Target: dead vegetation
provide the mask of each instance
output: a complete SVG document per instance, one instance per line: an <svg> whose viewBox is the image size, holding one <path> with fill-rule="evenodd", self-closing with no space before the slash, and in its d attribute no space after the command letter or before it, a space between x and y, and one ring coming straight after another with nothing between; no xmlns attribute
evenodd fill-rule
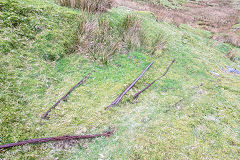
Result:
<svg viewBox="0 0 240 160"><path fill-rule="evenodd" d="M112 0L57 0L58 3L63 6L67 6L68 7L81 9L85 11L92 12L101 12L105 11L110 8L111 8L112 2Z"/></svg>
<svg viewBox="0 0 240 160"><path fill-rule="evenodd" d="M111 58L116 53L126 54L130 51L136 51L141 50L150 53L152 53L157 50L158 46L164 44L160 42L162 37L158 35L157 39L150 43L147 43L145 37L143 30L141 28L141 20L135 15L130 13L126 15L121 23L117 27L108 19L97 15L93 18L86 18L87 15L83 14L81 18L82 22L80 26L78 37L78 53L86 55L89 58L95 61L99 62L106 65Z"/></svg>
<svg viewBox="0 0 240 160"><path fill-rule="evenodd" d="M150 3L141 4L130 0L115 0L115 6L124 6L135 10L144 11L150 11L155 14L159 21L165 21L170 22L178 26L181 24L186 24L190 25L194 27L200 27L213 33L216 40L218 40L225 43L229 43L235 46L240 47L240 37L238 31L232 31L234 25L239 23L240 12L232 2L228 0L213 0L191 1L183 5L185 7L181 9L173 9L169 10L159 5L154 5ZM219 32L224 34L227 36L218 36Z"/></svg>
<svg viewBox="0 0 240 160"><path fill-rule="evenodd" d="M78 53L83 54L84 54L93 60L102 62L103 63L107 63L108 59L108 57L111 57L118 49L119 43L119 39L115 38L111 33L112 28L107 20L102 19L98 17L90 20L87 20L84 16L80 28L78 38Z"/></svg>
<svg viewBox="0 0 240 160"><path fill-rule="evenodd" d="M228 43L238 47L240 47L240 36L237 34L233 32L228 32L230 33L220 34L215 34L213 37L213 39L223 43Z"/></svg>

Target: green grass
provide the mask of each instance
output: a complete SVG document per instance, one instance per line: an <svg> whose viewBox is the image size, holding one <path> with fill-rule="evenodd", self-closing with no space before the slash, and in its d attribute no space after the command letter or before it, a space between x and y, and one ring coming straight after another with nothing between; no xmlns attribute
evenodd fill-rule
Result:
<svg viewBox="0 0 240 160"><path fill-rule="evenodd" d="M90 60L80 53L75 53L73 47L76 43L76 34L81 20L79 16L81 12L55 5L52 1L20 1L14 10L23 10L19 7L29 8L31 12L21 18L30 17L30 21L20 21L24 28L31 31L26 33L20 27L6 26L1 27L1 43L9 47L1 48L1 64L0 145L32 138L66 135L77 135L97 133L114 128L116 133L108 138L100 138L89 141L79 141L79 143L49 143L38 145L28 145L7 150L0 154L0 158L5 159L237 159L240 155L240 76L223 72L220 68L227 66L239 68L240 61L231 62L226 56L228 50L233 49L239 54L240 49L227 44L223 44L210 39L211 33L198 29L194 29L186 25L175 26L164 22L157 22L150 13L129 11L124 8L113 9L111 13L100 15L108 18L116 35L118 27L126 15L134 13L141 19L141 28L146 44L142 49L134 50L127 54L115 54L106 65ZM41 120L40 116L74 85L92 70L96 70L86 84L76 89L68 98L67 102L63 102L54 110L50 114L50 120ZM124 88L136 78L149 63L154 60L154 64L144 76L124 98L119 105L107 111L103 110L121 93ZM163 73L173 58L177 61L170 70L166 77L159 81L140 96L137 102L131 102L134 94ZM165 47L152 54L146 53L146 49L160 34ZM37 25L41 26L42 30L33 32L29 27ZM15 45L11 45L12 38L6 37L16 37ZM4 12L10 12L1 8L1 18ZM211 75L211 72L217 72L220 76ZM25 38L30 34L32 39ZM25 35L20 37L19 32ZM10 51L5 50L10 47Z"/></svg>

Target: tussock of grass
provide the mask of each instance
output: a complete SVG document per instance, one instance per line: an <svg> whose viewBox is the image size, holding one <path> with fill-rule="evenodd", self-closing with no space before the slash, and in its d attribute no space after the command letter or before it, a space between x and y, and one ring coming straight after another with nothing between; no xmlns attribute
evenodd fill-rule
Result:
<svg viewBox="0 0 240 160"><path fill-rule="evenodd" d="M58 3L63 6L67 6L69 7L81 9L85 11L92 12L96 12L101 11L99 12L105 11L110 8L111 8L112 2L112 0L57 0Z"/></svg>
<svg viewBox="0 0 240 160"><path fill-rule="evenodd" d="M152 56L156 51L164 45L164 41L161 34L156 35L156 38L151 39L147 39L147 33L144 32L142 28L142 19L135 14L131 13L126 13L122 18L120 23L115 23L116 19L110 19L109 15L105 16L96 16L92 18L87 18L87 15L81 15L82 22L80 26L78 38L78 53L83 54L95 61L97 61L103 64L107 64L109 60L111 60L113 56L117 53L125 54L131 51L140 51L145 52Z"/></svg>
<svg viewBox="0 0 240 160"><path fill-rule="evenodd" d="M116 35L112 34L113 30L106 19L98 17L88 21L90 20L85 20L81 25L81 27L79 31L78 45L79 47L78 51L80 54L84 54L88 56L89 58L95 60L93 61L98 61L106 65L111 56L113 56L117 51L118 53L120 42L120 38L117 38Z"/></svg>

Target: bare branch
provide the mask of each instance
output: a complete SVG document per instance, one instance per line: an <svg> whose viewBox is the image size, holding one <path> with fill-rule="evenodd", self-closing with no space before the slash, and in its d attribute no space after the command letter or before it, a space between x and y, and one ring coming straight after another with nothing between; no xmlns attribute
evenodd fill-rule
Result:
<svg viewBox="0 0 240 160"><path fill-rule="evenodd" d="M79 82L66 93L68 94L66 94L61 98L47 111L41 118L43 119L47 119L48 115L51 111L51 110L56 108L56 107L62 100L66 99L66 98L74 89L83 84L87 81L92 73L93 72L90 73Z"/></svg>
<svg viewBox="0 0 240 160"><path fill-rule="evenodd" d="M160 79L165 76L168 72L170 68L173 64L175 61L175 59L173 59L171 63L168 67L167 69L162 76L161 76L149 84L143 89L137 93L135 94L134 99L138 98L139 95L147 89L153 84Z"/></svg>
<svg viewBox="0 0 240 160"><path fill-rule="evenodd" d="M101 134L88 135L76 136L67 136L51 137L46 138L32 139L23 141L15 143L6 144L4 145L0 145L0 149L5 149L13 147L25 145L30 144L36 144L49 142L54 141L61 141L68 140L85 139L91 139L99 137L108 137L112 135L113 133L113 131L108 131L110 132L105 132Z"/></svg>
<svg viewBox="0 0 240 160"><path fill-rule="evenodd" d="M117 105L121 100L124 95L133 87L136 83L144 74L150 67L154 62L151 62L145 69L132 83L132 84L125 89L120 96L115 99L109 106L105 108L106 110L114 106L115 105Z"/></svg>

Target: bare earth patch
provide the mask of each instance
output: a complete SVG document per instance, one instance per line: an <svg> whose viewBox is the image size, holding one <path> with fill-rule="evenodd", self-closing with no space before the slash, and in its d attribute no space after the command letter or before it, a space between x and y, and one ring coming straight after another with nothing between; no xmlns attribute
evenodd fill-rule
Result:
<svg viewBox="0 0 240 160"><path fill-rule="evenodd" d="M240 16L239 10L234 7L234 3L230 0L203 0L198 2L192 1L184 5L182 9L167 9L163 7L159 6L155 6L150 4L140 4L136 2L129 0L114 0L114 7L120 6L124 6L136 10L145 11L149 11L153 12L158 19L159 20L171 22L177 25L182 24L186 24L190 25L194 27L200 27L213 33L214 33L213 39L240 47L240 37L237 33L237 30L233 31L233 26L238 23L238 19Z"/></svg>

